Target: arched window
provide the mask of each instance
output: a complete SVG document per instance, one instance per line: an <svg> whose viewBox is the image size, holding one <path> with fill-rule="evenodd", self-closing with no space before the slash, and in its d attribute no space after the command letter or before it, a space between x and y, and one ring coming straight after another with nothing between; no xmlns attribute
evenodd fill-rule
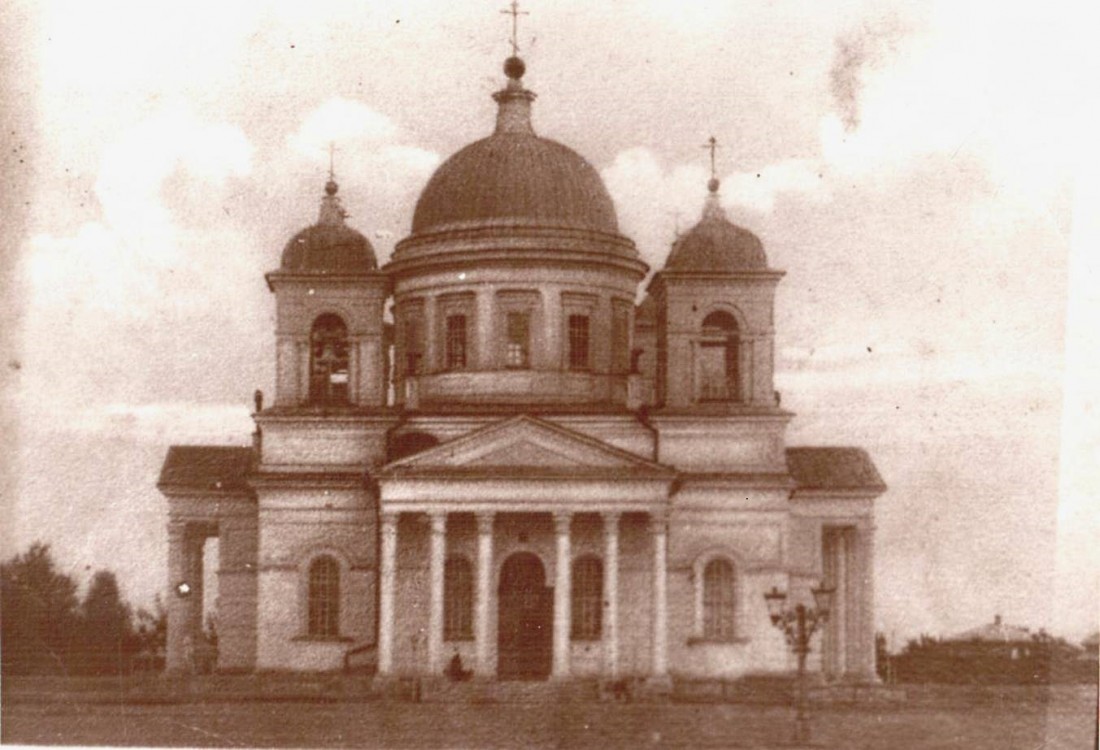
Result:
<svg viewBox="0 0 1100 750"><path fill-rule="evenodd" d="M339 634L339 564L330 556L325 555L317 558L312 562L309 569L308 610L308 633L312 636L335 636Z"/></svg>
<svg viewBox="0 0 1100 750"><path fill-rule="evenodd" d="M731 640L735 634L735 592L734 567L728 559L717 558L709 561L705 567L703 577L703 637L709 640Z"/></svg>
<svg viewBox="0 0 1100 750"><path fill-rule="evenodd" d="M324 314L317 318L312 327L310 337L310 379L309 396L311 401L323 403L346 403L348 399L349 369L349 351L347 327L339 316L332 314Z"/></svg>
<svg viewBox="0 0 1100 750"><path fill-rule="evenodd" d="M698 386L698 396L701 401L741 401L740 374L740 340L737 322L733 315L725 311L716 311L707 315L702 324L702 335L700 343L700 366Z"/></svg>
<svg viewBox="0 0 1100 750"><path fill-rule="evenodd" d="M601 637L603 572L601 560L592 556L584 556L574 561L572 573L572 638L576 640L596 640Z"/></svg>
<svg viewBox="0 0 1100 750"><path fill-rule="evenodd" d="M473 639L472 620L473 590L471 566L467 558L454 556L446 559L444 573L444 639L449 641Z"/></svg>

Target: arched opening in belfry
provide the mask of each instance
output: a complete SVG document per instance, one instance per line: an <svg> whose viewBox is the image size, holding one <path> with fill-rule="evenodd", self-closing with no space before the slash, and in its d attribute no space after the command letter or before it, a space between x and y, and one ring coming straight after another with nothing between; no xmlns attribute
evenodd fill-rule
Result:
<svg viewBox="0 0 1100 750"><path fill-rule="evenodd" d="M699 352L698 401L741 401L741 389L740 336L737 321L731 313L722 310L709 313L703 320Z"/></svg>
<svg viewBox="0 0 1100 750"><path fill-rule="evenodd" d="M347 326L338 315L327 313L320 316L314 321L310 335L310 377L309 398L311 402L322 403L346 403L349 399L349 347Z"/></svg>

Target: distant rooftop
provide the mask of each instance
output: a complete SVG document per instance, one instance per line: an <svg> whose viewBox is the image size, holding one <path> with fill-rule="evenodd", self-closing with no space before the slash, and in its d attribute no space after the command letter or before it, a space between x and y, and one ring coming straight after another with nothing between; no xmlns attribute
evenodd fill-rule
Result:
<svg viewBox="0 0 1100 750"><path fill-rule="evenodd" d="M992 623L987 624L950 636L945 640L956 641L970 641L999 642L1005 643L1021 641L1028 641L1032 639L1032 634L1029 628L1004 624L1001 615L996 615Z"/></svg>

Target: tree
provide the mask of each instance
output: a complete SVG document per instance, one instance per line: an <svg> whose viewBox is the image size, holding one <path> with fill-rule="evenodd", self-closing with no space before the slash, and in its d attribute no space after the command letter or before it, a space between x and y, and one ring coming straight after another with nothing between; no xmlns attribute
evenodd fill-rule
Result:
<svg viewBox="0 0 1100 750"><path fill-rule="evenodd" d="M0 636L3 650L0 666L4 674L67 673L78 625L76 583L69 577L57 571L48 545L37 541L25 552L0 565L0 606L2 629Z"/></svg>
<svg viewBox="0 0 1100 750"><path fill-rule="evenodd" d="M136 656L139 660L138 668L153 671L163 669L167 642L167 610L159 594L154 597L153 611L140 607L136 614L136 629L135 636L137 640Z"/></svg>
<svg viewBox="0 0 1100 750"><path fill-rule="evenodd" d="M93 674L116 674L128 668L130 658L138 643L132 628L130 608L121 599L117 580L113 572L101 570L95 573L81 607L82 631L81 644L82 648L81 671Z"/></svg>

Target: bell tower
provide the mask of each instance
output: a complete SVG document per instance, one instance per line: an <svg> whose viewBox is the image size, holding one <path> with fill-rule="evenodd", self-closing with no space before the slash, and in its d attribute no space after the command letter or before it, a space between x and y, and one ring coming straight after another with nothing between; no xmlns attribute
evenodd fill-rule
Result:
<svg viewBox="0 0 1100 750"><path fill-rule="evenodd" d="M344 223L347 215L337 195L339 187L330 174L321 203L317 223L298 232L284 248L280 268L266 275L267 284L276 297L276 407L337 409L355 407L371 409L386 406L388 366L384 341L383 311L389 289L387 276L378 269L374 251L367 238Z"/></svg>
<svg viewBox="0 0 1100 750"><path fill-rule="evenodd" d="M657 352L656 397L658 408L727 412L775 408L776 403L773 381L774 357L774 294L783 272L768 268L762 243L755 235L729 221L719 200L719 180L713 176L708 183L708 194L700 222L674 242L665 267L656 274L648 289L656 307Z"/></svg>

